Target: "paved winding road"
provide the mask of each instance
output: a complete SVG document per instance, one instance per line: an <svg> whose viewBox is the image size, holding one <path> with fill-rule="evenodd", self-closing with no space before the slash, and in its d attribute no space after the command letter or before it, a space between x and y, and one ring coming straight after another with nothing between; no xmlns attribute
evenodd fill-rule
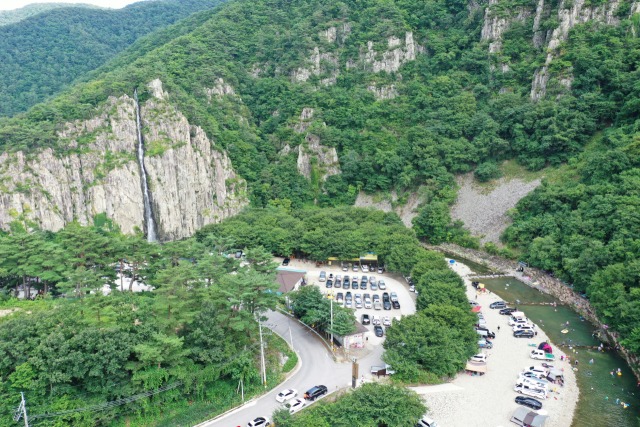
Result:
<svg viewBox="0 0 640 427"><path fill-rule="evenodd" d="M265 315L270 319L264 323L290 343L289 326L293 340L293 345L302 362L301 368L285 383L259 399L219 419L203 423L199 427L229 427L246 426L248 422L259 416L265 416L270 418L272 413L280 404L276 402L275 397L282 389L291 388L298 390L300 398L308 388L321 384L326 385L330 391L350 385L351 381L351 363L338 363L334 362L331 354L316 336L306 328L278 312L269 312ZM380 364L381 346L380 348L360 360L360 373L367 373L371 365Z"/></svg>

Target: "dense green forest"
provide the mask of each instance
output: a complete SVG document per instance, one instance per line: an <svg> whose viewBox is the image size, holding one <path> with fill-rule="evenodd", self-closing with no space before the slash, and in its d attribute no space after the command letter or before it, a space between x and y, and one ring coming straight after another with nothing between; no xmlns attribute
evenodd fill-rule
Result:
<svg viewBox="0 0 640 427"><path fill-rule="evenodd" d="M194 424L239 403L236 384L243 378L247 394L259 393L261 383L256 356L257 318L266 310L275 308L279 301L271 252L304 254L320 260L326 259L327 241L338 241L348 249L337 256L351 257L365 250L376 250L389 270L411 272L419 288L418 312L388 328L385 359L396 368L396 381L437 383L459 371L475 349L474 315L469 311L461 278L449 269L442 255L422 249L413 231L403 226L395 213L349 207L286 212L282 207L253 209L199 231L192 239L164 244L148 243L143 236L123 236L110 222L98 217L94 226L84 228L74 223L59 232L28 232L18 223L0 238L0 309L14 310L0 317L0 425L10 425L10 410L19 402L19 392L25 390L33 420L38 414L70 412L42 419L43 425L94 425L107 421L114 426L168 426L183 423ZM288 294L295 316L319 329L342 335L353 332L356 322L351 309L333 307L334 327L330 329L330 303L315 285ZM386 419L417 419L425 409L414 394L402 388L370 386L342 398L343 403L387 396L400 407L370 414L374 421ZM268 383L275 386L282 372L292 369L297 359L282 340L274 336L268 339ZM103 411L73 411L127 397L134 401ZM14 299L20 288L38 296L32 301ZM131 292L133 281L153 287L153 292ZM279 365L280 353L291 355L292 364ZM155 398L138 398L141 393L163 389ZM243 248L244 259L226 255ZM293 421L283 415L282 426Z"/></svg>
<svg viewBox="0 0 640 427"><path fill-rule="evenodd" d="M13 233L0 238L0 268L3 288L0 308L17 310L0 318L0 426L14 425L11 410L20 402L20 391L24 391L29 403L30 421L47 426L93 426L124 414L139 412L127 425L173 426L183 423L192 425L240 403L240 396L235 393L239 382L243 378L245 394L252 396L263 390L256 351L259 342L257 319L267 309L274 309L279 299L272 256L261 247L246 248L244 260L226 256L225 251L234 246L229 240L208 235L199 242L194 239L162 245L150 244L141 236L123 236L105 226L83 227L72 224L57 233ZM267 340L267 382L272 386L281 381L280 353L289 354L289 346L275 335ZM34 302L12 298L13 288L19 284L40 291ZM153 292L131 292L123 283L124 276L154 288ZM131 397L131 402L102 410L73 411ZM40 419L38 414L68 412ZM139 394L159 390L152 398ZM125 425L125 420L117 418L113 425Z"/></svg>
<svg viewBox="0 0 640 427"><path fill-rule="evenodd" d="M18 22L0 27L0 116L11 116L24 111L47 98L63 91L76 79L99 67L124 50L142 36L178 21L197 11L213 8L220 0L178 0L174 1L163 1L141 2L122 9L112 10L98 8L76 7L54 8Z"/></svg>
<svg viewBox="0 0 640 427"><path fill-rule="evenodd" d="M489 41L481 39L485 8L481 3L456 1L326 1L232 0L211 14L211 18L175 32L181 35L165 43L170 36L151 39L134 62L122 61L95 74L95 79L75 86L65 94L16 117L0 121L1 150L34 152L48 146L62 153L69 148L55 134L66 121L90 118L109 96L129 95L159 77L173 104L230 155L234 170L247 181L253 207L280 206L294 211L353 203L358 192L388 194L395 190L401 205L419 185L424 203L414 223L415 234L434 243L457 238L476 244L460 227L451 225L447 207L456 197L454 175L472 170L482 182L497 177L501 160L512 159L531 171L558 166L567 173L555 181L546 181L511 212L514 222L502 238L523 260L553 272L590 298L603 320L621 333L626 347L639 351L640 335L637 330L639 281L635 269L638 251L637 183L640 94L637 61L640 45L638 15L630 16L631 1L621 1L615 11L616 26L593 21L575 25L547 64L550 78L545 97L534 103L530 97L533 75L547 63L547 47L533 45L533 15L512 22L502 36L500 52L489 54ZM308 149L310 136L317 137L324 149L336 148L341 173L322 178L322 167L314 162L310 180L297 170L297 148ZM390 72L371 65L385 60L394 47L407 51L410 30L416 59L402 61ZM549 34L559 26L558 11L562 4L552 0L540 26ZM285 249L303 249L303 241L279 243L274 236L251 237L278 254L277 245ZM238 95L210 99L206 95L221 77ZM295 131L304 109L314 109L306 131ZM508 14L509 1L493 5L492 12ZM535 11L535 1L516 3ZM388 96L375 98L383 87ZM317 248L316 258L326 256Z"/></svg>
<svg viewBox="0 0 640 427"><path fill-rule="evenodd" d="M97 6L81 3L32 3L18 9L0 11L0 26L15 23L30 17L53 9L69 7L100 8Z"/></svg>

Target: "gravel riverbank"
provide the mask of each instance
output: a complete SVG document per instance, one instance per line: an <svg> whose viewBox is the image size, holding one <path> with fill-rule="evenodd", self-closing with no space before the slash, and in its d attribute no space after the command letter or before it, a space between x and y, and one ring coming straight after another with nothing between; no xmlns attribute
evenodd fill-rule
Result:
<svg viewBox="0 0 640 427"><path fill-rule="evenodd" d="M479 295L477 300L481 305L489 329L496 333L493 350L481 350L488 355L488 373L482 376L471 376L462 372L450 383L462 389L423 394L426 404L431 410L430 415L441 425L448 427L475 427L504 426L510 424L510 418L518 405L513 401L518 394L512 390L519 373L527 366L540 365L541 361L532 360L528 355L533 348L527 344L537 344L548 339L546 334L537 327L538 336L533 339L519 339L514 337L507 323L508 316L499 315L499 310L488 309L491 303L501 299L495 294ZM557 393L550 392L548 397L543 403L543 408L550 416L544 427L565 427L571 425L579 394L575 374L566 362L555 362L555 366L564 368L565 387L557 386ZM475 290L469 281L464 277L472 272L463 264L456 263L450 266L464 278L467 285L467 294L470 300L476 300ZM564 353L553 344L553 354L558 358Z"/></svg>

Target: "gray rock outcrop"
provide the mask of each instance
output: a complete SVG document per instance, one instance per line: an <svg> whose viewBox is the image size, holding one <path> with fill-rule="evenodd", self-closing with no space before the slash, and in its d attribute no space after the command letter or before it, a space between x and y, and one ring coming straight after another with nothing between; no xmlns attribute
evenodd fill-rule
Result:
<svg viewBox="0 0 640 427"><path fill-rule="evenodd" d="M0 228L7 230L11 222L20 215L45 230L57 231L70 222L77 221L83 225L92 225L94 216L101 214L114 221L124 233L131 234L138 228L143 230L144 210L139 168L136 156L137 134L134 100L125 94L119 98L111 97L89 120L67 123L59 135L59 144L67 147L66 151L55 151L49 148L37 153L7 152L0 155ZM158 236L162 241L189 237L202 226L219 221L238 212L247 203L245 182L236 176L226 153L209 140L201 128L190 125L185 117L166 102L167 95L159 80L150 83L149 87L154 97L140 106L144 130L146 158L145 162Z"/></svg>
<svg viewBox="0 0 640 427"><path fill-rule="evenodd" d="M389 37L387 41L388 50L382 53L382 60L376 60L377 53L374 49L374 44L371 40L367 44L367 51L360 53L360 60L372 71L376 73L383 70L390 73L398 70L402 65L408 61L415 60L416 52L420 53L425 50L415 43L413 37L413 33L409 31L405 35L404 46L401 46L402 42L398 37Z"/></svg>

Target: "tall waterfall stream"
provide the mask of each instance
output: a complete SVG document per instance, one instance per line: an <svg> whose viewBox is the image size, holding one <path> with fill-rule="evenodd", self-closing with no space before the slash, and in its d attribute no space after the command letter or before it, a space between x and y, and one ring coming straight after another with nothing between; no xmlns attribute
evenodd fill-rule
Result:
<svg viewBox="0 0 640 427"><path fill-rule="evenodd" d="M143 193L145 216L145 220L147 228L147 238L149 242L153 242L157 240L156 237L153 217L150 200L149 191L146 172L144 164L144 147L142 133L142 127L140 109L137 94L137 88L134 92L134 97L136 108L137 131L138 139L138 148L137 153L140 166Z"/></svg>

